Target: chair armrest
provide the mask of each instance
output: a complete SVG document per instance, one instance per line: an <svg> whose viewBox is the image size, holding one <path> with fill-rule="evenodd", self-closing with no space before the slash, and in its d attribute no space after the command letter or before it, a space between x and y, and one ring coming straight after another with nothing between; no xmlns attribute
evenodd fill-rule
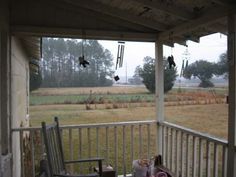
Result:
<svg viewBox="0 0 236 177"><path fill-rule="evenodd" d="M105 160L102 158L91 158L87 159L83 159L75 160L71 160L65 161L66 164L71 163L78 163L87 162L100 161Z"/></svg>
<svg viewBox="0 0 236 177"><path fill-rule="evenodd" d="M57 177L98 177L98 174L94 174L96 173L92 174L88 174L84 175L86 174L82 175L71 175L67 174L69 175L65 174L63 175L61 174L55 174L52 176Z"/></svg>

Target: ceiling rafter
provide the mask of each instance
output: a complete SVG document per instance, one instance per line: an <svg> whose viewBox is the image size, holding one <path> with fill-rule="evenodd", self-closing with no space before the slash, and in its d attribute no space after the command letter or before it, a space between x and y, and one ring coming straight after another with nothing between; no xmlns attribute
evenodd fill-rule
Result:
<svg viewBox="0 0 236 177"><path fill-rule="evenodd" d="M90 11L89 14L91 16L93 16L100 20L122 27L133 30L140 31L144 31L145 29L146 28L139 25L125 21L121 20L122 19L116 18L114 21L114 17L109 16L104 14L98 14L98 13L94 11ZM57 7L67 9L65 10L70 10L70 11L84 15L88 15L88 12L84 9L79 7L75 7L73 4L69 3L68 3L63 0L52 1L44 0L45 2L46 3Z"/></svg>
<svg viewBox="0 0 236 177"><path fill-rule="evenodd" d="M214 23L216 24L212 24L206 27L206 28L216 32L219 32L223 34L227 35L227 24L226 26L222 24L218 23Z"/></svg>
<svg viewBox="0 0 236 177"><path fill-rule="evenodd" d="M147 19L143 17L137 16L129 12L120 10L120 9L113 7L100 3L90 0L89 1L85 0L78 1L72 0L62 0L65 2L70 3L77 6L88 9L94 11L104 14L122 19L126 21L127 21L141 25L149 28L154 29L158 31L165 31L168 27L168 26L164 24L157 21L149 20L151 19L147 20Z"/></svg>
<svg viewBox="0 0 236 177"><path fill-rule="evenodd" d="M177 36L181 35L190 31L192 31L202 26L213 24L217 22L219 20L223 18L228 15L227 8L218 7L213 9L201 16L188 22L184 23L174 27L173 28L163 32L160 32L158 35L159 40L162 40L170 37L171 36Z"/></svg>
<svg viewBox="0 0 236 177"><path fill-rule="evenodd" d="M144 6L148 7L153 10L156 10L164 12L170 15L173 15L180 18L184 20L189 20L193 18L194 18L194 13L192 13L186 10L187 9L182 9L182 8L169 5L164 4L166 3L157 2L159 1L142 0L131 0L137 2L144 5Z"/></svg>
<svg viewBox="0 0 236 177"><path fill-rule="evenodd" d="M213 2L220 5L224 6L228 6L229 4L230 3L226 0L212 0L212 2Z"/></svg>

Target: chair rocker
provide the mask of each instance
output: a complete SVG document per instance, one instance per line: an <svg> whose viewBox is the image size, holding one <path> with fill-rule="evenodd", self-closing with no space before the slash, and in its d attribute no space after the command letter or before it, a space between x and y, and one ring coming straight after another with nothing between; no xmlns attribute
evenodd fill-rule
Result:
<svg viewBox="0 0 236 177"><path fill-rule="evenodd" d="M53 124L48 125L47 126L45 122L42 122L42 129L45 147L46 152L47 156L47 168L45 171L45 175L46 173L48 177L94 177L98 176L101 177L102 175L102 158L96 158L84 159L68 161L65 161L64 158L62 143L61 135L60 134L58 118L56 116ZM66 169L66 164L74 163L93 162L98 162L99 172L99 173L88 174L84 175L70 175Z"/></svg>

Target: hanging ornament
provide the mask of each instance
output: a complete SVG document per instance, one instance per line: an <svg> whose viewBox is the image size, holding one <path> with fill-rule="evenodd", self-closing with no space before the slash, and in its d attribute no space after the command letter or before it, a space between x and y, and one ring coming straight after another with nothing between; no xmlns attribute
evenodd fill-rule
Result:
<svg viewBox="0 0 236 177"><path fill-rule="evenodd" d="M123 65L124 50L125 46L125 42L122 41L118 41L118 48L117 57L115 69L116 69L117 71L118 65L120 69ZM114 75L114 80L116 81L120 80L119 76L117 74L115 77Z"/></svg>
<svg viewBox="0 0 236 177"><path fill-rule="evenodd" d="M79 57L79 61L80 67L82 64L85 69L88 64L89 66L89 62L88 61L84 59L84 55L83 55Z"/></svg>
<svg viewBox="0 0 236 177"><path fill-rule="evenodd" d="M188 66L188 61L190 57L190 53L188 51L188 44L185 51L183 54L183 60L181 69L180 76L181 78L184 74L184 73Z"/></svg>
<svg viewBox="0 0 236 177"><path fill-rule="evenodd" d="M81 65L85 68L87 67L85 66L89 65L89 63L86 59L85 61L84 52L84 42L86 42L86 38L85 33L82 34L83 36L81 49L82 51L82 56L79 57L79 63L80 67Z"/></svg>
<svg viewBox="0 0 236 177"><path fill-rule="evenodd" d="M123 65L123 61L124 53L125 42L121 41L119 41L118 44L118 50L117 54L116 69L117 69L118 65L120 69Z"/></svg>
<svg viewBox="0 0 236 177"><path fill-rule="evenodd" d="M184 68L184 64L185 62L183 58L182 65L180 75L181 78L183 75Z"/></svg>
<svg viewBox="0 0 236 177"><path fill-rule="evenodd" d="M115 82L116 81L120 80L119 76L117 75L115 76L114 77Z"/></svg>
<svg viewBox="0 0 236 177"><path fill-rule="evenodd" d="M173 55L169 56L168 56L167 60L169 64L169 69L173 68L172 67L172 66L175 67L176 65L174 61L174 59Z"/></svg>

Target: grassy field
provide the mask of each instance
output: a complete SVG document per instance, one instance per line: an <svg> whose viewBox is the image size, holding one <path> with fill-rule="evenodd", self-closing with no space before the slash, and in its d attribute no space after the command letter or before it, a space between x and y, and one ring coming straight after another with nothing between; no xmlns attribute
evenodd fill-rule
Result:
<svg viewBox="0 0 236 177"><path fill-rule="evenodd" d="M104 122L115 122L139 120L155 119L155 111L154 96L153 94L149 94L145 87L100 87L96 88L42 88L36 91L32 92L30 99L31 104L30 109L31 125L40 125L40 122L44 120L49 121L52 117L57 116L61 118L62 124L78 124ZM223 98L227 90L225 89L216 90L214 94L208 90L196 89L187 90L183 88L180 93L175 88L165 96L166 105L170 102L189 101L186 105L176 104L174 106L165 106L165 116L168 121L200 131L222 137L227 137L227 104L222 103L218 104L206 104L203 102L199 102L199 104L191 105L191 100L215 99ZM89 104L89 108L84 103Z"/></svg>
<svg viewBox="0 0 236 177"><path fill-rule="evenodd" d="M152 120L156 119L155 104L153 101L154 95L148 93L146 89L142 87L114 87L106 88L86 88L46 89L40 89L31 93L30 119L31 126L40 126L42 121L51 122L56 115L60 118L60 124L63 125L99 123L118 122L142 120ZM205 133L222 138L227 138L227 127L228 105L217 101L217 105L209 99L223 99L227 90L213 93L208 90L182 90L180 93L176 88L165 96L165 120L189 128ZM112 160L108 162L114 164L114 139L114 133L112 129L109 132L109 156ZM127 168L131 170L131 148L130 143L131 139L130 134L126 135L127 163ZM118 140L119 144L118 149L119 154L118 162L119 169L122 169L122 140L122 129L118 129ZM100 142L101 156L106 157L105 136L105 130L101 130L99 134ZM77 160L79 144L78 131L73 132L74 151L72 155ZM156 127L151 127L151 155L155 154ZM88 132L84 129L83 136L83 150L83 157L88 156L88 145L87 136ZM68 138L69 132L63 134L65 145L64 150L67 158L71 156ZM96 148L95 134L95 130L91 130L91 142L90 146L92 146L91 155L96 155L95 146ZM134 141L138 143L138 137L139 131L137 126L134 132L136 136ZM147 150L146 139L144 139L143 153ZM138 148L133 149L135 157L138 157ZM144 137L148 134L144 127L143 132ZM130 132L130 127L125 130ZM194 106L190 103L196 103ZM92 100L94 102L88 102ZM145 154L143 157L147 157Z"/></svg>

